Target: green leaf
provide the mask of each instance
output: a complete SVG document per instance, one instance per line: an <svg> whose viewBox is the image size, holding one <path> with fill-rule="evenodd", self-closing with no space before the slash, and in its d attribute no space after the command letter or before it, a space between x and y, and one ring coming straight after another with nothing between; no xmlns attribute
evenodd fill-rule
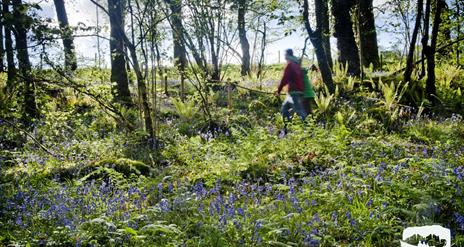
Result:
<svg viewBox="0 0 464 247"><path fill-rule="evenodd" d="M125 232L130 234L134 236L137 236L138 235L136 230L135 230L132 228L128 227L124 229Z"/></svg>

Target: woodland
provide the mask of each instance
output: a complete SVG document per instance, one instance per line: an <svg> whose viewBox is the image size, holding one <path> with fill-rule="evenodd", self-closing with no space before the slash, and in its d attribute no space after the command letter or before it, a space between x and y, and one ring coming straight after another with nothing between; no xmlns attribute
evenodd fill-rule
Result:
<svg viewBox="0 0 464 247"><path fill-rule="evenodd" d="M463 0L81 0L3 0L0 9L0 246L400 246L400 240L416 246L464 246L464 67ZM286 126L280 112L285 95L274 95L286 65L284 50L297 47L294 52L306 69L315 94L311 113L302 121L295 117ZM433 235L401 239L404 228L438 224L450 230L452 239L449 244ZM74 22L77 11L69 11L74 4L86 5L96 13L95 23ZM89 38L95 51L95 59L86 59L93 51L79 49ZM288 47L275 48L283 39ZM270 54L278 54L278 59L270 59ZM282 133L285 124L288 133Z"/></svg>

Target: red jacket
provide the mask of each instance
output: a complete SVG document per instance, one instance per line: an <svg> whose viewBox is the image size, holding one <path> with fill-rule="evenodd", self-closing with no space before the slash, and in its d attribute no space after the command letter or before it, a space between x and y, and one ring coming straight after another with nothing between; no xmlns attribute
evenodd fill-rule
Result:
<svg viewBox="0 0 464 247"><path fill-rule="evenodd" d="M284 74L280 84L279 83L278 92L280 93L283 87L287 85L288 83L289 87L288 88L288 92L303 92L304 88L303 76L301 66L297 63L290 61L287 65L284 71Z"/></svg>

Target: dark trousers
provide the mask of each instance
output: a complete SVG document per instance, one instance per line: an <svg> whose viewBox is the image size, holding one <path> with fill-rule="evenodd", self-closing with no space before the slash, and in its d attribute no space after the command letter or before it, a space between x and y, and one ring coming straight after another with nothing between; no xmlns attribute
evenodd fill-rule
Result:
<svg viewBox="0 0 464 247"><path fill-rule="evenodd" d="M313 110L313 106L315 105L314 98L312 97L308 98L303 96L302 101L303 108L307 115L312 114Z"/></svg>
<svg viewBox="0 0 464 247"><path fill-rule="evenodd" d="M307 115L306 111L304 110L302 102L303 98L301 94L293 93L291 95L293 103L288 102L284 102L282 106L281 112L284 119L284 122L289 121L290 121L291 117L291 114L290 109L293 109L293 112L297 113L297 114L303 122L304 121Z"/></svg>

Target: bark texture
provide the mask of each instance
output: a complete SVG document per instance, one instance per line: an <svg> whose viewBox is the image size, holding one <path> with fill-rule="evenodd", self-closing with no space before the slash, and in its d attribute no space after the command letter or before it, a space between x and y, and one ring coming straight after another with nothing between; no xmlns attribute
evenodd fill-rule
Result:
<svg viewBox="0 0 464 247"><path fill-rule="evenodd" d="M346 63L348 66L348 73L351 75L360 75L360 66L359 51L356 42L353 30L353 24L352 19L350 15L350 11L354 4L350 1L344 0L332 0L332 13L334 17L334 27L335 31L334 35L337 39L337 45L339 52L339 56L338 61L344 66Z"/></svg>

